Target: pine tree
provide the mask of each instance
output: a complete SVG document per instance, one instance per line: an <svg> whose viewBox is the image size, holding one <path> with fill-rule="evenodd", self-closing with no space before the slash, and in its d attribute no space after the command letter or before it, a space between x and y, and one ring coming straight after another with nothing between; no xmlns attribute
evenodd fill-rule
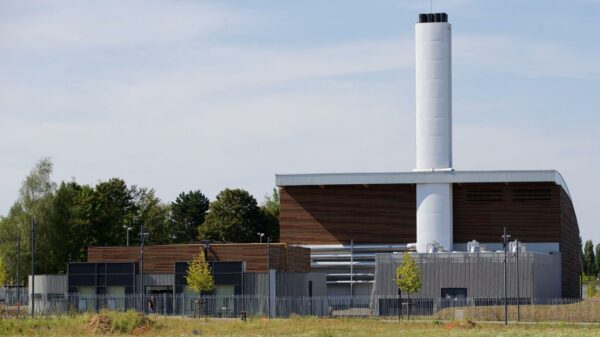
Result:
<svg viewBox="0 0 600 337"><path fill-rule="evenodd" d="M413 260L408 252L404 252L403 257L403 261L401 265L396 269L397 285L401 291L407 293L409 301L409 308L410 306L410 294L418 292L422 286L422 275L420 270L415 261Z"/></svg>
<svg viewBox="0 0 600 337"><path fill-rule="evenodd" d="M594 246L592 241L591 240L587 240L584 247L584 251L583 264L584 274L586 275L593 276L597 274L596 265L596 260L594 252Z"/></svg>

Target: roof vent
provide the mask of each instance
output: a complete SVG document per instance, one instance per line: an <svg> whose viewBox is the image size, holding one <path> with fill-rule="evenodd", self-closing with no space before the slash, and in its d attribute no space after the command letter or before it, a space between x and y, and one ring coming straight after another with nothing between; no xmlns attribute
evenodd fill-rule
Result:
<svg viewBox="0 0 600 337"><path fill-rule="evenodd" d="M444 22L448 22L448 15L445 13L421 13L423 14L419 14L419 23L425 23Z"/></svg>

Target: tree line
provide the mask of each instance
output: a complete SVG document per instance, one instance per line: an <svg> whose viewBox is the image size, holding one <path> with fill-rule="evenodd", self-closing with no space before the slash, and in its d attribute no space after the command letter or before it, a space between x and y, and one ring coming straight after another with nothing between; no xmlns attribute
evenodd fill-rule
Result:
<svg viewBox="0 0 600 337"><path fill-rule="evenodd" d="M597 277L600 273L600 244L596 245L594 250L594 245L592 240L587 240L583 248L582 257L582 271L584 275L588 276Z"/></svg>
<svg viewBox="0 0 600 337"><path fill-rule="evenodd" d="M263 233L274 241L278 241L279 229L279 196L276 188L260 205L250 193L242 189L224 189L211 202L199 189L180 193L174 202L167 203L159 199L153 189L133 185L129 187L123 179L115 178L99 182L95 185L80 184L74 181L55 183L51 179L54 164L46 158L39 161L22 183L18 197L6 216L0 217L0 264L6 272L6 281L12 284L16 283L17 242L20 237L20 278L23 283L31 272L31 223L36 220L36 274L65 273L67 262L87 261L87 247L125 245L128 227L131 246L140 243L140 228L149 233L145 243L152 244L188 243L200 240L210 240L222 242L259 242L258 233Z"/></svg>

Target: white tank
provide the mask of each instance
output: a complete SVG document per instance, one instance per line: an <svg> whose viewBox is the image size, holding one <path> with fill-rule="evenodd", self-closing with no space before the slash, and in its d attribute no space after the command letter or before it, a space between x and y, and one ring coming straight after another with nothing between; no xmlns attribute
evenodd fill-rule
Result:
<svg viewBox="0 0 600 337"><path fill-rule="evenodd" d="M451 122L452 118L451 85L451 25L446 22L427 22L416 24L416 151L417 157L416 170L448 169L452 167L452 127Z"/></svg>
<svg viewBox="0 0 600 337"><path fill-rule="evenodd" d="M431 14L421 14L416 25L416 127L416 171L445 171L452 170L452 143L451 58L451 26L447 21L447 15L443 13ZM453 251L452 184L417 184L417 252L426 254L429 243L436 242L447 251Z"/></svg>

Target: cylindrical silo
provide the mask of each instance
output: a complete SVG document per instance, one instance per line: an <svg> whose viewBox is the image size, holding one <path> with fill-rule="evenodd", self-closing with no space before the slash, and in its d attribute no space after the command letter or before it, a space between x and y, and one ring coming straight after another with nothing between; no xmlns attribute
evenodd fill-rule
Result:
<svg viewBox="0 0 600 337"><path fill-rule="evenodd" d="M416 125L416 171L430 171L434 174L442 174L434 171L452 171L452 144L451 57L451 26L447 21L447 16L444 12L435 14L421 14L416 25ZM427 183L417 185L417 252L422 253L427 252L427 245L434 242L438 243L446 250L451 251L453 247L452 184Z"/></svg>

